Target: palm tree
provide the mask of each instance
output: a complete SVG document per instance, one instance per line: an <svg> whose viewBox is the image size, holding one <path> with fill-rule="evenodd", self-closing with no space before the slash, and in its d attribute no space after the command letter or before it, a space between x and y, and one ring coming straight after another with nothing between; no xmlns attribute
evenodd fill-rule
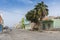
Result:
<svg viewBox="0 0 60 40"><path fill-rule="evenodd" d="M41 20L42 21L43 18L48 15L48 6L44 4L43 0L41 3L38 3L33 10L31 10L26 14L26 19L34 23L34 24L37 24L33 26L36 26L36 28L38 28L38 26L36 26L36 25L39 25ZM41 19L39 20L39 19ZM33 27L32 28L33 28Z"/></svg>
<svg viewBox="0 0 60 40"><path fill-rule="evenodd" d="M48 6L45 4L44 4L43 0L42 2L37 4L34 9L36 10L36 15L37 13L40 18L40 20L41 22L43 18L48 15Z"/></svg>
<svg viewBox="0 0 60 40"><path fill-rule="evenodd" d="M34 9L36 10L36 14L39 16L38 20L39 18L38 22L39 20L38 25L43 24L41 22L44 17L48 15L48 6L45 4L44 4L43 0L42 2L37 4ZM39 27L38 27L39 29L41 28Z"/></svg>

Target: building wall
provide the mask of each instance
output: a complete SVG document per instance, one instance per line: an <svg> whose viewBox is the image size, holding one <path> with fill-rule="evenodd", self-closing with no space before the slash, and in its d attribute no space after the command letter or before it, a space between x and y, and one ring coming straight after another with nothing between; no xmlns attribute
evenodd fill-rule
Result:
<svg viewBox="0 0 60 40"><path fill-rule="evenodd" d="M30 21L28 21L25 19L24 18L25 29L31 29L30 25Z"/></svg>
<svg viewBox="0 0 60 40"><path fill-rule="evenodd" d="M60 19L54 19L53 26L55 28L60 28Z"/></svg>
<svg viewBox="0 0 60 40"><path fill-rule="evenodd" d="M4 23L2 18L0 14L0 32L4 31L3 30L3 24L4 26L3 22Z"/></svg>
<svg viewBox="0 0 60 40"><path fill-rule="evenodd" d="M45 20L43 21L42 22L42 29L45 30L51 30L53 27L53 20Z"/></svg>
<svg viewBox="0 0 60 40"><path fill-rule="evenodd" d="M30 24L26 24L28 25L25 25L25 29L31 29Z"/></svg>

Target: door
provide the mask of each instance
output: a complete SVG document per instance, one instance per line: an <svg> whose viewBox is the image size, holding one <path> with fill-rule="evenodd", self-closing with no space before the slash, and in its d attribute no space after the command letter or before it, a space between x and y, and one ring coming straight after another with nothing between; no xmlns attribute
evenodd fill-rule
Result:
<svg viewBox="0 0 60 40"><path fill-rule="evenodd" d="M0 24L0 32L2 32L3 26L4 25Z"/></svg>
<svg viewBox="0 0 60 40"><path fill-rule="evenodd" d="M45 30L46 29L45 24L43 24L43 28L41 29Z"/></svg>

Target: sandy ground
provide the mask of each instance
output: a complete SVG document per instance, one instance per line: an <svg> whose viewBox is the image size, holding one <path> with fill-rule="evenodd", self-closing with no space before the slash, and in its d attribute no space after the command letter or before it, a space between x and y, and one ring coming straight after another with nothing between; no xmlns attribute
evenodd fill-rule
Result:
<svg viewBox="0 0 60 40"><path fill-rule="evenodd" d="M44 32L39 32L33 31L35 32L31 31L24 30L18 29L13 29L13 30L8 32L0 33L0 40L60 40L60 32L57 31L53 32L52 31L46 32L48 31Z"/></svg>

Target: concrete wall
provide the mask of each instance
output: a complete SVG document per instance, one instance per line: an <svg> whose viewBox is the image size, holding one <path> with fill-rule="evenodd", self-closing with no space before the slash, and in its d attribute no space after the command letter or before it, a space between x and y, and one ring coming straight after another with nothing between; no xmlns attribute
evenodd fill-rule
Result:
<svg viewBox="0 0 60 40"><path fill-rule="evenodd" d="M53 26L55 28L60 28L60 19L54 19Z"/></svg>

